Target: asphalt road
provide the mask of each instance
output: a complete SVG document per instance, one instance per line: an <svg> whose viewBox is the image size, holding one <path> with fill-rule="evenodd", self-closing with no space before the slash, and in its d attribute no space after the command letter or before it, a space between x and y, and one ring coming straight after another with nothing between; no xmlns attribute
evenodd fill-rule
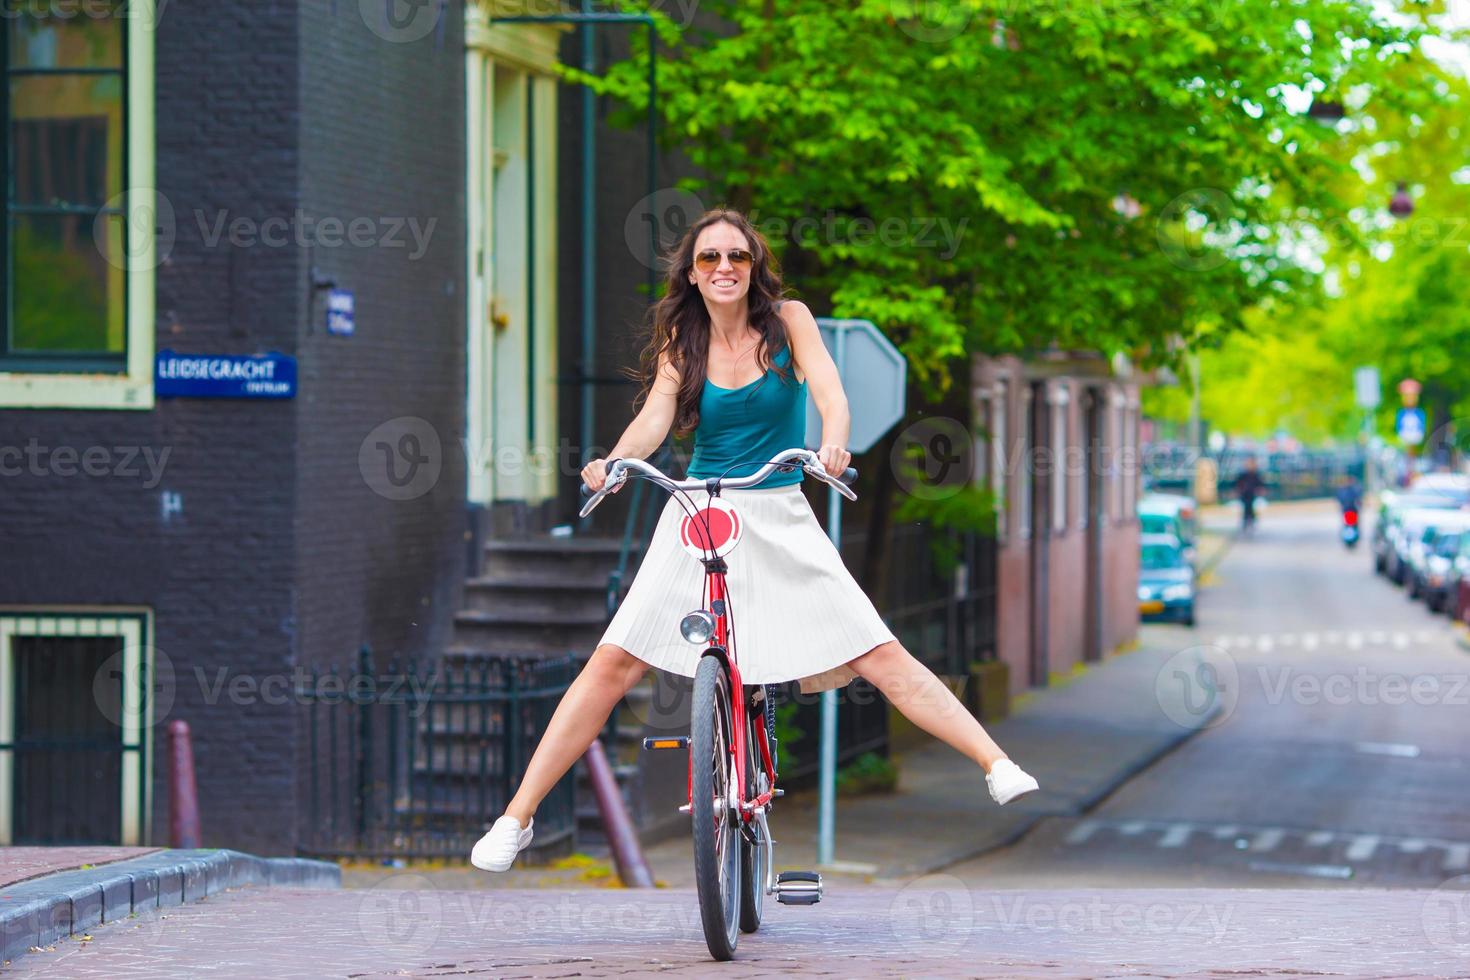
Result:
<svg viewBox="0 0 1470 980"><path fill-rule="evenodd" d="M1145 643L1205 648L1205 671L1184 668L1159 682L1188 685L1202 706L1213 698L1223 708L1217 722L1124 786L1084 819L1049 819L1016 847L950 869L955 878L976 887L1169 886L1304 887L1346 885L1433 887L1470 871L1470 654L1457 644L1457 628L1373 573L1366 544L1349 553L1336 538L1338 514L1330 503L1278 505L1266 512L1251 538L1238 540L1215 570L1201 599L1197 629L1147 624Z"/></svg>

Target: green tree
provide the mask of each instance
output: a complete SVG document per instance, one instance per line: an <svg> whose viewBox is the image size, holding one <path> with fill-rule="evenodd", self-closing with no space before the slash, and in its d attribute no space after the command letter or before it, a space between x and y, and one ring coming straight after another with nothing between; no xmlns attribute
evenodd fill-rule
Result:
<svg viewBox="0 0 1470 980"><path fill-rule="evenodd" d="M970 351L1007 352L1059 347L1129 352L1148 364L1176 356L1178 339L1222 341L1264 303L1284 311L1316 302L1316 272L1292 245L1302 226L1323 227L1345 212L1354 182L1337 133L1303 114L1299 92L1366 93L1408 115L1427 99L1413 84L1428 71L1417 50L1421 29L1389 22L1367 0L1103 2L1060 4L957 0L945 5L895 0L712 0L701 9L719 29L682 31L661 17L660 105L666 141L688 155L704 176L694 188L708 204L726 202L749 211L781 250L788 276L814 305L875 320L903 349L917 376L935 391L947 383L946 362ZM635 37L632 56L599 79L569 73L622 100L635 120L647 102L643 42Z"/></svg>

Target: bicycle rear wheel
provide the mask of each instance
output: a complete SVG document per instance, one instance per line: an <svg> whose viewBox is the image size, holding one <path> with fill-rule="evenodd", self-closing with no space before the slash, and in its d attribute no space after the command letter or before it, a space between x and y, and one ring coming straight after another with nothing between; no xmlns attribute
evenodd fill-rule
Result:
<svg viewBox="0 0 1470 980"><path fill-rule="evenodd" d="M738 818L728 806L733 787L733 727L730 716L731 699L728 676L722 662L714 656L703 656L697 666L693 694L690 748L692 764L691 812L696 882L703 930L710 953L718 961L731 960L738 940L741 898L741 837Z"/></svg>

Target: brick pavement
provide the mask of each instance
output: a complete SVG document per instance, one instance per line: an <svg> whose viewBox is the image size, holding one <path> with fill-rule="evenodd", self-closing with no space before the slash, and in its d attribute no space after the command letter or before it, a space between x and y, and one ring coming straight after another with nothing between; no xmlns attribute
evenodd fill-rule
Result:
<svg viewBox="0 0 1470 980"><path fill-rule="evenodd" d="M91 846L69 847L34 847L8 846L0 848L0 888L47 874L78 868L87 865L98 866L151 853L160 848Z"/></svg>
<svg viewBox="0 0 1470 980"><path fill-rule="evenodd" d="M1220 974L1463 977L1470 973L1470 891L1336 891L1183 889L1019 891L967 890L957 879L940 873L897 888L850 885L832 891L817 907L789 908L770 904L760 933L741 936L735 968L741 976L1132 977ZM417 890L316 891L240 889L214 895L205 903L93 928L87 941L67 940L17 961L9 972L14 977L126 978L302 978L402 976L597 977L661 974L730 976L732 967L708 961L692 891L439 891L424 884Z"/></svg>

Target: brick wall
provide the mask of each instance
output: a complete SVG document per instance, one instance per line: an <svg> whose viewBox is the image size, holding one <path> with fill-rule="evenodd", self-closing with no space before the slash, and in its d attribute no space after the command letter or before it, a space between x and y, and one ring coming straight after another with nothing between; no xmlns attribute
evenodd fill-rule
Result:
<svg viewBox="0 0 1470 980"><path fill-rule="evenodd" d="M0 606L143 605L155 610L156 646L177 671L171 718L185 718L193 728L205 844L278 855L292 850L302 736L294 704L239 703L210 695L219 677L285 675L293 663L350 659L361 642L386 654L431 649L445 633L462 576L463 480L463 64L460 3L448 5L443 38L393 44L367 28L356 4L169 4L157 37L157 175L177 221L177 241L157 272L158 346L186 352L248 354L274 350L299 356L299 395L293 400L162 399L152 411L0 411L0 446L143 448L164 461L162 477L43 474L0 477ZM440 475L432 489L411 500L391 500L376 492L359 467L359 448L376 425L401 416L421 417L440 439ZM303 249L295 242L298 216L371 219L374 245ZM326 337L322 296L308 295L312 264L356 294L357 336ZM286 221L286 244L209 239L221 220ZM438 219L425 249L384 247L391 219ZM162 728L155 735L154 843L166 843L168 820ZM178 494L181 511L165 518L162 493Z"/></svg>

